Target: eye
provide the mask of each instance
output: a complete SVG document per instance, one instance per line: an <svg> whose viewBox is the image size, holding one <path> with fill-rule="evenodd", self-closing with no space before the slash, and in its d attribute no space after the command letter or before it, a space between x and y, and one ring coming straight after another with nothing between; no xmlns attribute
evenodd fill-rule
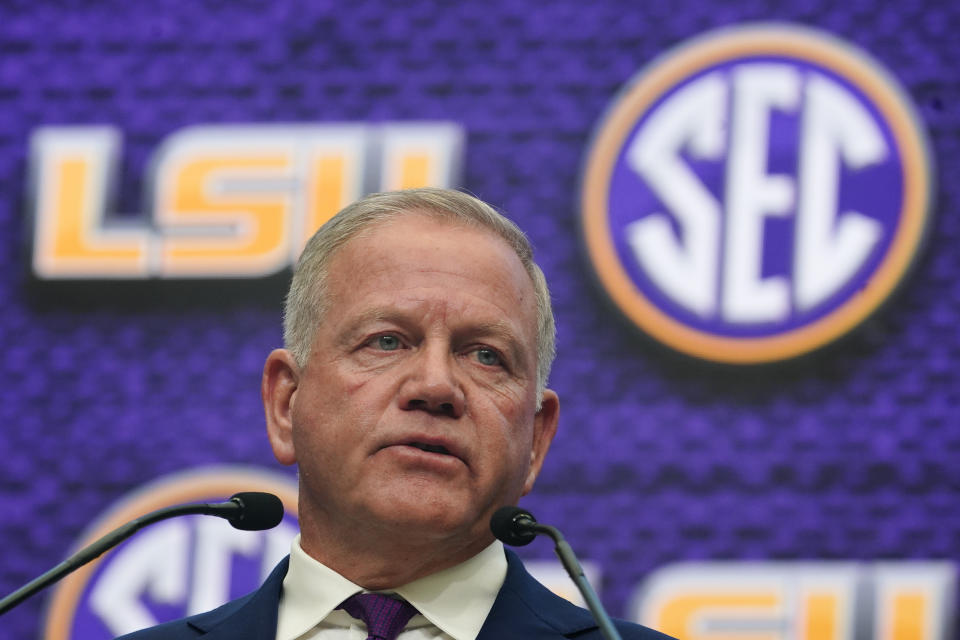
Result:
<svg viewBox="0 0 960 640"><path fill-rule="evenodd" d="M399 338L394 335L387 334L376 337L376 344L381 350L388 351L393 351L399 349L401 345Z"/></svg>
<svg viewBox="0 0 960 640"><path fill-rule="evenodd" d="M487 366L502 366L503 362L499 353L492 349L484 347L480 347L474 351L475 356L478 362Z"/></svg>

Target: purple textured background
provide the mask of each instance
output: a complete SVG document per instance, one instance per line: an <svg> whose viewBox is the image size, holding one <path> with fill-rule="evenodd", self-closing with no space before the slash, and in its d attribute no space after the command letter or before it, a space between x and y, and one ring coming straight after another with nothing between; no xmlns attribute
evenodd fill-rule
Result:
<svg viewBox="0 0 960 640"><path fill-rule="evenodd" d="M258 384L263 357L280 341L279 308L254 301L223 311L159 303L145 309L38 306L28 298L24 250L27 140L32 129L43 124L115 124L125 134L120 209L141 211L144 162L166 135L190 123L445 119L460 121L468 131L463 186L509 212L531 236L555 294L561 348L552 382L563 398L562 429L534 495L525 503L543 520L561 526L580 555L600 561L606 579L601 589L612 613L621 614L630 591L652 568L680 559L795 558L959 558L960 406L960 223L956 204L960 189L959 39L960 7L937 1L899 3L784 1L629 3L610 0L530 3L503 0L469 3L362 1L358 2L268 2L6 2L0 10L0 433L1 591L7 593L59 561L84 526L122 494L160 475L208 463L274 464L263 433ZM665 353L621 320L595 286L579 246L577 200L579 169L592 128L620 85L665 48L707 29L744 20L790 20L825 28L869 51L902 80L927 122L940 175L936 222L926 256L898 299L851 339L813 358L774 369L739 373L700 365ZM36 598L2 619L2 638L35 639L44 600ZM540 543L528 553L550 558L550 544ZM612 513L619 526L604 527Z"/></svg>

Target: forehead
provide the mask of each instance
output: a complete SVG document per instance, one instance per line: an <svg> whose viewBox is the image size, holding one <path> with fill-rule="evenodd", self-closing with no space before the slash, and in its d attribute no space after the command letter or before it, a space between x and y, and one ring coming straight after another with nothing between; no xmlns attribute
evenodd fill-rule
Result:
<svg viewBox="0 0 960 640"><path fill-rule="evenodd" d="M368 227L345 243L330 259L327 286L329 307L343 311L369 297L393 296L399 300L416 300L418 292L445 293L451 302L466 303L471 300L525 316L530 311L535 324L536 303L533 283L520 259L504 239L487 229L452 220L411 212Z"/></svg>

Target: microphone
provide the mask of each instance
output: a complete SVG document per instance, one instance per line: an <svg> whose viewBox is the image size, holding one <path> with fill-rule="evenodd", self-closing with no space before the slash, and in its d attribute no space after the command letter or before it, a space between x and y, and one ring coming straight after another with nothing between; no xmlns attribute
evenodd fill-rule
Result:
<svg viewBox="0 0 960 640"><path fill-rule="evenodd" d="M507 544L514 546L524 546L531 543L538 533L531 528L538 522L528 511L516 506L506 506L497 510L491 518L490 527L495 537Z"/></svg>
<svg viewBox="0 0 960 640"><path fill-rule="evenodd" d="M209 506L215 509L222 508L229 513L232 508L227 505L235 505L232 509L233 515L220 515L228 520L234 528L246 531L257 531L269 529L278 525L283 520L284 510L282 502L276 495L263 492L242 492L233 495L228 502L213 504ZM214 512L209 515L219 515Z"/></svg>
<svg viewBox="0 0 960 640"><path fill-rule="evenodd" d="M280 523L284 514L284 508L280 499L272 494L260 492L243 492L233 495L227 502L188 504L162 508L135 519L110 532L77 552L47 572L0 600L0 615L13 608L32 595L93 560L146 526L169 518L187 515L210 515L226 519L235 529L253 531L269 529Z"/></svg>
<svg viewBox="0 0 960 640"><path fill-rule="evenodd" d="M538 523L530 512L516 506L504 506L497 510L491 518L490 528L495 537L504 543L514 546L528 545L538 534L546 534L554 540L556 553L567 572L579 590L593 615L603 636L608 640L621 640L621 636L615 627L585 575L575 554L558 529L554 527Z"/></svg>

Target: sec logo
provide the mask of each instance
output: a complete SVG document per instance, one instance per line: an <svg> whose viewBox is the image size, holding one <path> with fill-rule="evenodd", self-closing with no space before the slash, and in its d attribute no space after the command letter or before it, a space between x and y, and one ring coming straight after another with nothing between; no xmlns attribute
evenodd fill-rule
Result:
<svg viewBox="0 0 960 640"><path fill-rule="evenodd" d="M178 504L198 502L219 502L240 491L264 491L275 494L283 501L285 517L277 527L264 531L240 531L222 519L199 515L174 518L148 526L109 553L69 575L53 592L46 617L44 636L46 640L105 640L166 621L215 608L228 601L257 589L279 560L286 556L297 531L297 483L288 476L248 467L200 467L163 478L125 496L96 522L77 544L78 549L125 523L153 510Z"/></svg>
<svg viewBox="0 0 960 640"><path fill-rule="evenodd" d="M790 25L754 25L725 29L696 38L662 57L626 86L601 121L588 153L582 184L582 227L588 256L603 287L622 312L642 330L673 349L701 359L734 364L756 364L788 359L817 349L852 331L890 296L914 262L929 224L932 172L925 133L903 89L880 65L863 52L825 33Z"/></svg>

